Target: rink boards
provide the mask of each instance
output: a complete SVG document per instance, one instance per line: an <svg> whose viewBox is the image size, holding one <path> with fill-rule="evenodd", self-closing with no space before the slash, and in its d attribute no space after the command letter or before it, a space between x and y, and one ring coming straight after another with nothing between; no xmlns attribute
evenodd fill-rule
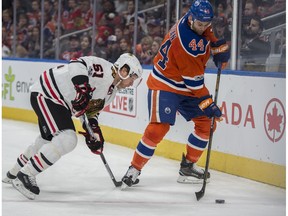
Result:
<svg viewBox="0 0 288 216"><path fill-rule="evenodd" d="M285 188L286 184L286 120L285 87L286 79L282 74L268 73L250 73L238 71L223 71L221 78L218 101L223 113L223 121L218 125L217 130L214 134L210 164L210 168L243 177ZM132 88L124 90L118 93L114 101L100 114L100 121L106 141L124 146L135 148L148 122L147 97L147 91L146 80L152 67L144 67L143 80L137 89ZM65 62L26 60L11 60L3 59L2 72L2 117L37 123L36 117L31 108L29 96L29 87L38 79L41 72ZM180 160L182 154L185 150L185 145L187 138L193 129L193 123L186 121L178 114L176 123L156 149L156 154L162 156L173 159ZM216 75L214 70L208 70L205 76L205 81L210 93L214 94ZM206 153L204 153L199 162L200 166L205 166ZM80 128L79 120L75 119L76 128Z"/></svg>

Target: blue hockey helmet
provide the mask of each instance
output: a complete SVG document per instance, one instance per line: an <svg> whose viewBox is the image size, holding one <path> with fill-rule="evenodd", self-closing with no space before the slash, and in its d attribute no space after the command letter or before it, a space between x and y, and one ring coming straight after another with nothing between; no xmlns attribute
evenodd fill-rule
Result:
<svg viewBox="0 0 288 216"><path fill-rule="evenodd" d="M213 18L214 15L212 6L208 0L195 0L189 10L192 15L192 19L195 20L195 19L200 21L203 22L211 22Z"/></svg>

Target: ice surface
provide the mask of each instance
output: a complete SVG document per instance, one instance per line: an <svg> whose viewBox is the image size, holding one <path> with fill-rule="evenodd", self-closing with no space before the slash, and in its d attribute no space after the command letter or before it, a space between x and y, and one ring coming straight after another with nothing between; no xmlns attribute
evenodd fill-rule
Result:
<svg viewBox="0 0 288 216"><path fill-rule="evenodd" d="M223 173L211 170L211 182L207 184L205 196L200 201L196 201L195 192L200 190L201 185L180 184L176 182L178 176L179 162L155 156L151 159L142 171L139 184L124 191L119 188L115 188L100 157L91 153L86 146L82 137L78 136L78 145L74 151L61 158L56 164L37 176L37 182L41 192L34 201L28 200L10 185L2 184L2 216L9 216L89 216L109 216L119 215L124 216L162 216L184 216L188 215L199 216L272 216L284 216L286 205L286 190ZM2 177L12 167L18 156L38 136L38 126L34 124L3 119L2 124ZM119 182L127 170L133 155L133 150L106 142L104 152L107 162ZM225 199L225 204L216 204L214 199Z"/></svg>

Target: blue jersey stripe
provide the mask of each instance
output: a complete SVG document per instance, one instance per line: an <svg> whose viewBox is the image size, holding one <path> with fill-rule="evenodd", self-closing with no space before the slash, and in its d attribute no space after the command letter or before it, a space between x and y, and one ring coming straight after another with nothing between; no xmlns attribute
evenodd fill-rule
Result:
<svg viewBox="0 0 288 216"><path fill-rule="evenodd" d="M165 77L159 72L157 70L155 67L153 67L152 74L153 77L159 81L163 83L171 88L172 88L179 91L190 92L190 90L188 89L183 81L179 82L177 82L173 80L169 79Z"/></svg>
<svg viewBox="0 0 288 216"><path fill-rule="evenodd" d="M184 81L186 85L187 86L193 89L197 89L202 88L204 83L204 79L198 80L192 80L184 79Z"/></svg>

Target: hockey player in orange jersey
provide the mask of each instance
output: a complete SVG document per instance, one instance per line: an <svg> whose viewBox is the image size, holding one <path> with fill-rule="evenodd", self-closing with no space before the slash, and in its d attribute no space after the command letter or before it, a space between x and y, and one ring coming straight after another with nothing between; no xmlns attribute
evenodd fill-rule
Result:
<svg viewBox="0 0 288 216"><path fill-rule="evenodd" d="M204 170L197 167L196 164L207 145L209 137L211 121L212 117L220 118L222 114L220 109L213 101L208 89L206 88L204 80L204 72L206 64L212 52L214 65L225 67L230 57L230 53L225 40L218 40L214 35L211 27L211 23L213 16L213 10L211 4L206 0L195 0L190 9L170 30L165 37L159 50L153 61L154 65L153 69L148 79L147 84L149 89L148 94L148 105L150 122L146 128L143 137L139 142L134 154L131 164L127 172L122 179L123 184L122 189L137 183L141 170L153 155L157 146L169 130L171 126L175 124L176 112L178 112L188 121L193 121L195 126L188 138L186 148L187 154L183 156L182 161L180 166L178 182L186 182L203 179L204 175Z"/></svg>

